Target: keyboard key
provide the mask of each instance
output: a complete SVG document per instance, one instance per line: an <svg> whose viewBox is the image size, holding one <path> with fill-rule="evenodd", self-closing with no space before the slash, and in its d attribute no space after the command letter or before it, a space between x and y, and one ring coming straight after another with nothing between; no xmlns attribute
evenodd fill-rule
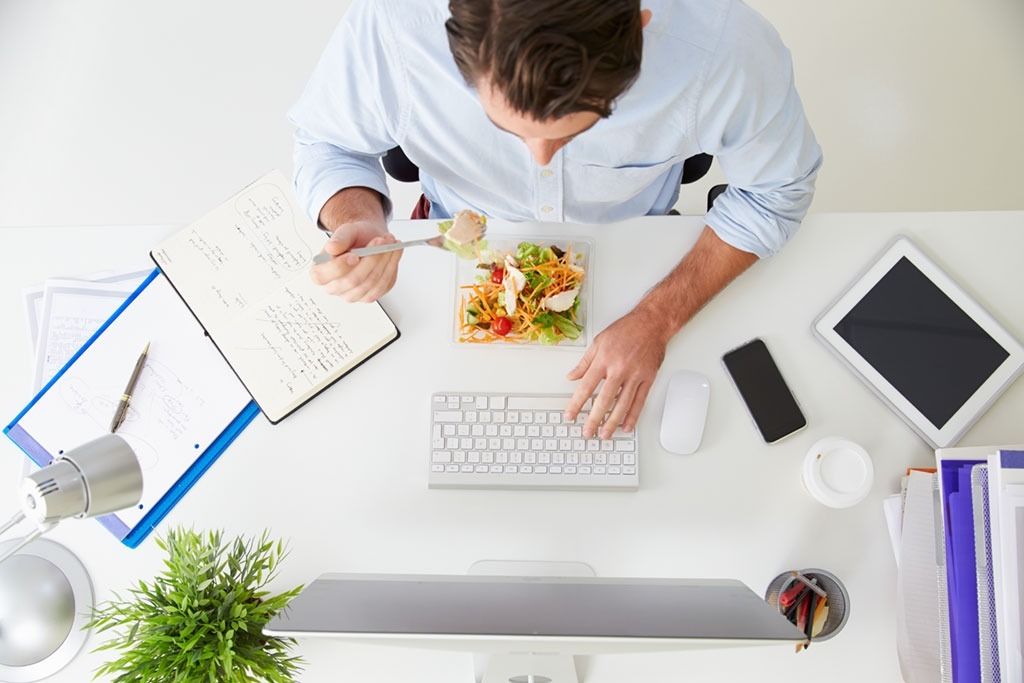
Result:
<svg viewBox="0 0 1024 683"><path fill-rule="evenodd" d="M548 396L510 396L507 400L507 408L511 410L555 410L564 411L568 402L567 398Z"/></svg>

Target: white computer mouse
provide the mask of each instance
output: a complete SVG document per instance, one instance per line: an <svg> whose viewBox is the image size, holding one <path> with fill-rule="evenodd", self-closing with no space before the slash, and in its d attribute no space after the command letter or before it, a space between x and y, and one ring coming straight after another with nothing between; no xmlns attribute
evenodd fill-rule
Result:
<svg viewBox="0 0 1024 683"><path fill-rule="evenodd" d="M670 452L678 454L690 454L696 451L702 439L710 394L710 383L707 377L701 373L690 370L679 370L670 375L660 430L660 440L663 447Z"/></svg>

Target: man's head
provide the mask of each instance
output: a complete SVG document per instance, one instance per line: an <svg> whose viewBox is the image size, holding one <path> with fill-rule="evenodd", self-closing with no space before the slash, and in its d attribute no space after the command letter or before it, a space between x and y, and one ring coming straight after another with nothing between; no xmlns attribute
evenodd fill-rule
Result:
<svg viewBox="0 0 1024 683"><path fill-rule="evenodd" d="M611 113L613 103L639 76L642 47L642 27L650 15L642 17L639 0L450 0L451 17L446 23L450 47L465 81L478 89L484 109L496 125L524 139L539 164L545 165L563 144Z"/></svg>

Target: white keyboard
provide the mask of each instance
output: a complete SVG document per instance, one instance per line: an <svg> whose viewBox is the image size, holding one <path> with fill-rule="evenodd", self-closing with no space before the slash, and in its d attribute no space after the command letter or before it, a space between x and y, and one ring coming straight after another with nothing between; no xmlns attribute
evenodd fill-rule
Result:
<svg viewBox="0 0 1024 683"><path fill-rule="evenodd" d="M533 395L492 393L438 392L431 397L431 438L429 486L435 488L586 489L637 490L639 482L636 433L615 432L612 439L583 438L582 428L589 412L590 400L572 423L566 423L562 417L570 395Z"/></svg>

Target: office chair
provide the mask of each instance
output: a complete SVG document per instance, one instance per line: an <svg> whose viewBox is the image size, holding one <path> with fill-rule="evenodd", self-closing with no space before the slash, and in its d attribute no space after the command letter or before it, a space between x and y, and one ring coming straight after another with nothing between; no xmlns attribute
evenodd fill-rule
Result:
<svg viewBox="0 0 1024 683"><path fill-rule="evenodd" d="M381 158L382 165L387 174L399 182L415 182L419 180L419 168L411 162L400 147L396 147L387 151ZM684 160L681 185L690 184L699 180L705 176L710 169L714 157L703 152ZM708 211L717 197L728 187L724 184L712 187L708 192L707 205Z"/></svg>

